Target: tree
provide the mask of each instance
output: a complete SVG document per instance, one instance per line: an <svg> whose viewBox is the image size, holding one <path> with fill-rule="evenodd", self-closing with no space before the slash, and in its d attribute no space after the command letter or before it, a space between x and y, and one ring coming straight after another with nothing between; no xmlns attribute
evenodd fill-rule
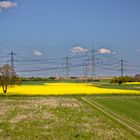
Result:
<svg viewBox="0 0 140 140"><path fill-rule="evenodd" d="M111 83L118 83L120 85L127 82L134 82L134 78L130 76L121 76L117 77L114 77L111 81Z"/></svg>
<svg viewBox="0 0 140 140"><path fill-rule="evenodd" d="M134 77L136 82L140 82L140 74L136 74L135 77Z"/></svg>
<svg viewBox="0 0 140 140"><path fill-rule="evenodd" d="M7 65L2 65L4 66L0 67L0 85L2 88L4 93L6 93L8 88L8 86L12 86L20 83L20 79L16 74L14 70L12 69L10 65L6 64Z"/></svg>

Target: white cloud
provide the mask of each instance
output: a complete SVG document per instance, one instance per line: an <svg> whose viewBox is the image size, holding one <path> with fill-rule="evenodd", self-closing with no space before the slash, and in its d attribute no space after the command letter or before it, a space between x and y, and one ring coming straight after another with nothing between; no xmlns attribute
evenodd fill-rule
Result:
<svg viewBox="0 0 140 140"><path fill-rule="evenodd" d="M4 8L3 9L15 7L17 6L17 3L16 2L12 2L8 0L9 1L3 0L5 1L0 1L0 8Z"/></svg>
<svg viewBox="0 0 140 140"><path fill-rule="evenodd" d="M115 54L115 52L113 52L110 50L106 48L100 48L97 52L100 54Z"/></svg>
<svg viewBox="0 0 140 140"><path fill-rule="evenodd" d="M37 50L33 50L33 54L36 56L42 56L43 54L43 53Z"/></svg>
<svg viewBox="0 0 140 140"><path fill-rule="evenodd" d="M72 48L71 47L70 51L75 54L78 53L85 53L89 51L89 49L81 47L82 46L76 46Z"/></svg>

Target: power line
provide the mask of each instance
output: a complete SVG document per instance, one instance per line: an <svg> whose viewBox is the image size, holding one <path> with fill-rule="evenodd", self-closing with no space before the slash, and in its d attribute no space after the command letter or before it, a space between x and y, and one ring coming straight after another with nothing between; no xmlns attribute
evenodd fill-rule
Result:
<svg viewBox="0 0 140 140"><path fill-rule="evenodd" d="M92 80L93 82L96 74L96 67L95 69L96 65L96 61L95 52L94 45L91 50L91 70Z"/></svg>
<svg viewBox="0 0 140 140"><path fill-rule="evenodd" d="M83 63L84 61L83 68L83 72L85 81L86 83L88 78L89 72L89 70L90 58L87 51L85 53Z"/></svg>
<svg viewBox="0 0 140 140"><path fill-rule="evenodd" d="M16 52L15 54L12 50L10 54L9 53L11 65L12 70L11 74L14 75L15 74L14 67L14 60L15 62L14 57L16 54Z"/></svg>
<svg viewBox="0 0 140 140"><path fill-rule="evenodd" d="M44 68L40 69L42 68L38 69L33 69L21 70L16 71L18 72L31 72L42 71L55 70L59 70L63 68L61 67L54 67L52 68Z"/></svg>
<svg viewBox="0 0 140 140"><path fill-rule="evenodd" d="M91 50L85 55L81 55L68 57L54 58L44 59L46 58L33 58L18 58L18 60L17 60L13 57L16 55L12 50L10 54L9 53L10 59L10 64L12 68L13 69L12 74L14 74L14 69L16 65L16 68L17 72L33 72L37 71L37 72L53 70L62 70L62 68L65 72L65 75L68 81L70 75L70 71L79 71L79 73L82 69L84 73L84 77L87 78L89 74L90 76L91 74L92 81L94 81L96 74L96 70L100 69L106 71L118 71L122 72L119 74L122 76L124 75L124 71L126 71L124 68L126 68L130 71L127 71L128 72L139 68L139 65L135 63L127 62L129 61L115 59L114 57L109 59L105 61L100 61L100 62L97 60L103 60L104 57L106 59L104 54L101 58L103 59L96 58L96 52L93 45ZM97 70L97 75L99 72ZM72 64L69 62L72 61ZM16 63L13 62L17 61L16 62ZM129 67L130 69L127 68ZM80 70L75 70L78 69ZM63 68L62 66L63 64Z"/></svg>
<svg viewBox="0 0 140 140"><path fill-rule="evenodd" d="M120 60L121 66L121 76L125 75L124 74L124 60L122 60L124 59Z"/></svg>
<svg viewBox="0 0 140 140"><path fill-rule="evenodd" d="M66 79L69 80L69 74L71 62L70 64L70 58L69 57L65 57L64 60L63 67L64 65L64 71L66 71Z"/></svg>

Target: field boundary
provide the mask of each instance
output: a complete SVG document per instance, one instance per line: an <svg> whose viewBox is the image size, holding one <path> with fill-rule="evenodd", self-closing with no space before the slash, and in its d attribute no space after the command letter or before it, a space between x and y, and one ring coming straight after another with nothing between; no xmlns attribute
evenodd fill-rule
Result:
<svg viewBox="0 0 140 140"><path fill-rule="evenodd" d="M81 97L81 99L90 105L103 113L107 116L113 119L114 120L115 120L120 123L133 132L138 136L140 136L140 131L132 127L134 124L134 123L129 120L126 120L126 118L125 118L125 122L122 117L117 114L112 112L111 110L111 112L104 107L103 107L95 102L95 101L88 99L85 97ZM130 124L131 122L131 126Z"/></svg>

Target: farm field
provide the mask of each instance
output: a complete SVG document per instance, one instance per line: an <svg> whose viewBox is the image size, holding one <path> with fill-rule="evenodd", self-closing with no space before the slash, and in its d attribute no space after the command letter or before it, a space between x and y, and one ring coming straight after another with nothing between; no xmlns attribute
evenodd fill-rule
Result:
<svg viewBox="0 0 140 140"><path fill-rule="evenodd" d="M116 84L110 84L106 82L104 83L100 82L92 84L88 83L67 83L63 82L57 83L50 83L40 82L30 82L25 83L20 86L11 87L6 94L1 94L0 99L0 140L35 140L66 140L92 140L96 139L101 140L115 140L136 140L140 138L140 88L140 83L127 83L120 86Z"/></svg>
<svg viewBox="0 0 140 140"><path fill-rule="evenodd" d="M139 129L140 117L140 109L139 111L140 103L140 95L94 95L88 96L76 95L74 96L0 96L0 140L35 140L78 140L96 140L94 139L103 140L132 140L139 139L140 137L138 133ZM134 124L133 128L137 131L132 130L123 124L122 122L131 126L130 124ZM121 118L122 123L115 119L117 114L121 117L126 118L124 119ZM103 107L105 112L102 111ZM108 109L112 111L110 113ZM111 114L113 118L109 116ZM116 113L115 115L112 113ZM127 117L127 121L125 120Z"/></svg>
<svg viewBox="0 0 140 140"><path fill-rule="evenodd" d="M115 96L111 95L113 96L98 96L86 97L82 97L83 100L98 110L103 113L110 118L119 122L125 126L128 129L132 131L137 135L139 135L140 137L140 96Z"/></svg>
<svg viewBox="0 0 140 140"><path fill-rule="evenodd" d="M139 104L140 100L140 96L121 96L123 97L117 96L112 96L106 97L106 96L104 97L92 97L92 100L97 103L110 110L119 114L129 118L133 120L139 124L140 124L140 108Z"/></svg>
<svg viewBox="0 0 140 140"><path fill-rule="evenodd" d="M98 82L100 83L96 83L96 86L100 88L116 89L122 89L131 90L135 90L140 91L140 82L128 82L121 85L111 83L107 82L101 83L103 82Z"/></svg>
<svg viewBox="0 0 140 140"><path fill-rule="evenodd" d="M22 85L9 88L7 94L5 95L61 95L84 94L140 94L140 84L127 84L119 86L120 85L112 84L107 84L97 83L99 84L93 83L95 84L87 83L51 83L39 82L35 82L35 84L32 83L27 85L28 84L22 84Z"/></svg>
<svg viewBox="0 0 140 140"><path fill-rule="evenodd" d="M0 0L0 140L140 140L140 0L66 0Z"/></svg>

